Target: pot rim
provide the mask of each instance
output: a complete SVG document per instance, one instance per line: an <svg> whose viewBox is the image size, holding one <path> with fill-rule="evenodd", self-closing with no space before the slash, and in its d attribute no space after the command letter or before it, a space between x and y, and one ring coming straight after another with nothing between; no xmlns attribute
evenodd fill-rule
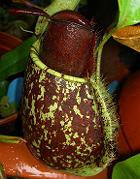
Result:
<svg viewBox="0 0 140 179"><path fill-rule="evenodd" d="M63 78L64 80L69 81L83 83L87 83L88 80L86 78L82 78L69 75L64 74L54 70L50 68L42 62L40 58L39 57L38 53L40 48L40 40L38 39L32 46L30 50L30 55L31 59L36 66L40 69L47 72L48 73L54 76L59 78Z"/></svg>
<svg viewBox="0 0 140 179"><path fill-rule="evenodd" d="M15 113L10 115L10 116L3 118L0 119L0 126L6 124L11 123L9 122L13 122L17 119L18 115L18 112Z"/></svg>

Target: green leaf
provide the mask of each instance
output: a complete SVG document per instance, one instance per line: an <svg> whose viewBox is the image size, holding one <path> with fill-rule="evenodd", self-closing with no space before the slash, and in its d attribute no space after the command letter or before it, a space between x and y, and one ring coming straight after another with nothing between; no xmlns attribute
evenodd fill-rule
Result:
<svg viewBox="0 0 140 179"><path fill-rule="evenodd" d="M119 162L114 166L112 175L112 179L136 179L140 178L140 154L138 154L128 159L121 162Z"/></svg>
<svg viewBox="0 0 140 179"><path fill-rule="evenodd" d="M127 26L136 24L140 22L140 0L118 0L119 12L119 16L117 26L117 28L121 28Z"/></svg>
<svg viewBox="0 0 140 179"><path fill-rule="evenodd" d="M32 45L34 41L35 43L36 37L34 36L26 40L19 46L11 51L3 55L0 59L0 80L4 80L11 76L24 71L29 57L29 53L31 45Z"/></svg>

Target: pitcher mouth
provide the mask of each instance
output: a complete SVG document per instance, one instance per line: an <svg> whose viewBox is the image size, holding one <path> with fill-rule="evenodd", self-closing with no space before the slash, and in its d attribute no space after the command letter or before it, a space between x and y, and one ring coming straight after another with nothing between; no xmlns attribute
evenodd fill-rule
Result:
<svg viewBox="0 0 140 179"><path fill-rule="evenodd" d="M87 83L87 79L86 78L82 78L69 75L64 74L52 69L46 65L42 62L39 56L40 42L40 40L37 40L33 45L30 50L30 56L34 64L40 69L56 77L61 78L62 78L67 81L70 81L82 83Z"/></svg>

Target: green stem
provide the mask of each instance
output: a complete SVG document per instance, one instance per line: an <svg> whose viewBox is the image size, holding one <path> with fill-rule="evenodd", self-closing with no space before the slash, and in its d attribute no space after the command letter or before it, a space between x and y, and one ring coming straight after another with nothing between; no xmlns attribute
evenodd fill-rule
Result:
<svg viewBox="0 0 140 179"><path fill-rule="evenodd" d="M104 46L106 43L111 37L113 32L116 31L116 28L114 28L108 33L104 34L104 35L102 40L97 48L95 53L97 54L97 61L96 74L96 78L97 84L99 81L101 76L100 72L101 74L100 70L101 68L101 64L102 54Z"/></svg>
<svg viewBox="0 0 140 179"><path fill-rule="evenodd" d="M49 15L53 15L53 14L62 10L67 10L65 9L69 10L67 9L71 10L74 10L78 5L80 1L81 0L66 0L68 1L64 0L54 0L46 9L49 14Z"/></svg>
<svg viewBox="0 0 140 179"><path fill-rule="evenodd" d="M107 35L106 33L103 37L103 38L96 51L97 57L97 64L96 73L96 77L97 83L99 80L101 75L100 74L101 63L102 55L103 48L105 44L109 39L111 36L111 35L109 32Z"/></svg>
<svg viewBox="0 0 140 179"><path fill-rule="evenodd" d="M25 143L25 140L19 137L12 136L0 135L0 142L6 143L17 144L24 141Z"/></svg>

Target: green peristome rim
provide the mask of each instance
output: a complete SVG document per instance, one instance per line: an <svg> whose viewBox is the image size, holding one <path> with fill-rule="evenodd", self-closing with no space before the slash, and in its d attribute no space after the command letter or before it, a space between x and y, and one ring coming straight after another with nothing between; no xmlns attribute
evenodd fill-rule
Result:
<svg viewBox="0 0 140 179"><path fill-rule="evenodd" d="M48 73L59 78L62 78L67 81L70 81L82 83L86 83L88 81L84 78L82 78L68 75L64 74L61 73L50 68L44 64L41 60L38 55L40 46L40 42L38 39L33 45L31 48L30 52L30 56L35 65L41 69L42 70L47 72L45 73Z"/></svg>

